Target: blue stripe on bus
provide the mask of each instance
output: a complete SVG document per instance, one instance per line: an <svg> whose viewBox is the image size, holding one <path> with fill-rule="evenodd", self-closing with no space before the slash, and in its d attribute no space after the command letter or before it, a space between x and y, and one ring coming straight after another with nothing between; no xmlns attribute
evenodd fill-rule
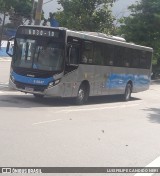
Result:
<svg viewBox="0 0 160 176"><path fill-rule="evenodd" d="M130 80L133 82L135 88L136 87L143 87L148 86L150 82L150 78L146 75L141 75L125 74L114 74L114 73L110 75L106 83L106 87L112 89L112 88L116 89L125 88L127 82Z"/></svg>
<svg viewBox="0 0 160 176"><path fill-rule="evenodd" d="M48 85L49 83L54 81L53 77L45 78L35 78L24 76L19 75L14 72L12 72L11 76L13 77L15 81L28 84L37 85Z"/></svg>

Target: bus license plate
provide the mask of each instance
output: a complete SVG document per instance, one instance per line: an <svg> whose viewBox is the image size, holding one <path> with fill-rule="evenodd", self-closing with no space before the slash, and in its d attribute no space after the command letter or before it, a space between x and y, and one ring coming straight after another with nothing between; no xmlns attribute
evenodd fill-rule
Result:
<svg viewBox="0 0 160 176"><path fill-rule="evenodd" d="M35 90L31 87L25 87L25 90L28 91L33 92Z"/></svg>

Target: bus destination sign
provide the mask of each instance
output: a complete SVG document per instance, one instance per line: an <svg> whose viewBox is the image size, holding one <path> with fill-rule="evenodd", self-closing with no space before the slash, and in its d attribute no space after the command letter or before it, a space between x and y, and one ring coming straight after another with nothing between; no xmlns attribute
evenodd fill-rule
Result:
<svg viewBox="0 0 160 176"><path fill-rule="evenodd" d="M25 35L37 36L41 36L52 37L59 38L59 32L58 31L54 31L49 29L45 29L41 28L42 29L30 28L21 28L21 30L17 33Z"/></svg>

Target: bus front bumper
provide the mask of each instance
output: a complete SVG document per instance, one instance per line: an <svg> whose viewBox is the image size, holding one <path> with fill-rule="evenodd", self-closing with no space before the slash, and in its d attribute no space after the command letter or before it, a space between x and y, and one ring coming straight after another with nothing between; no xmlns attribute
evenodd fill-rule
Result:
<svg viewBox="0 0 160 176"><path fill-rule="evenodd" d="M33 87L32 86L30 87L24 85L23 89L21 86L21 88L16 86L16 85L10 78L9 83L9 88L12 89L18 90L18 91L31 94L36 94L53 97L61 97L63 96L62 92L63 94L63 85L60 83L56 85L51 87L47 87L47 88L43 90L45 91L35 91Z"/></svg>

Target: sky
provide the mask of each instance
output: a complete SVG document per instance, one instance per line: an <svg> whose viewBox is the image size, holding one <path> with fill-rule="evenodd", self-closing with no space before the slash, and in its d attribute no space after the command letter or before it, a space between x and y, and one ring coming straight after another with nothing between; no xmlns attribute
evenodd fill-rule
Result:
<svg viewBox="0 0 160 176"><path fill-rule="evenodd" d="M113 14L115 15L116 19L117 17L120 18L124 16L128 16L129 14L129 10L127 9L128 7L129 6L136 3L136 2L140 0L117 0L117 1L114 6L113 9Z"/></svg>
<svg viewBox="0 0 160 176"><path fill-rule="evenodd" d="M117 0L117 1L114 6L113 9L113 14L117 17L119 18L123 16L127 16L129 13L127 9L128 6L135 3L138 0ZM57 8L61 8L59 4L58 6L57 0L43 0L43 9L45 13L45 16L47 19L49 12L56 12L57 10Z"/></svg>
<svg viewBox="0 0 160 176"><path fill-rule="evenodd" d="M62 8L60 7L62 6L58 5L57 0L51 0L53 1L47 0L43 0L43 11L45 12L45 16L47 19L49 12L56 12L57 10L57 8Z"/></svg>

